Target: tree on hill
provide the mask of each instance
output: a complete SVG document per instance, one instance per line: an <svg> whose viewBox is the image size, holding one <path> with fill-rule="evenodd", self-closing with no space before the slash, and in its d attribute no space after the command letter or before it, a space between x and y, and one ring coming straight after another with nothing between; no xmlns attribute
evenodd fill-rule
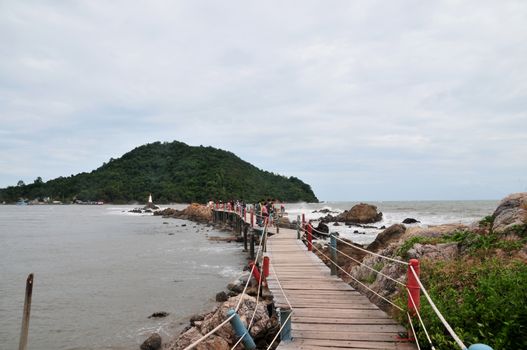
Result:
<svg viewBox="0 0 527 350"><path fill-rule="evenodd" d="M170 143L155 142L138 147L117 159L113 159L89 173L82 173L68 177L61 177L45 182L39 177L31 184L8 188L0 190L0 200L14 202L21 198L39 198L46 197L59 198L68 201L74 198L84 201L102 200L106 202L122 202L145 201L150 192L157 202L205 202L209 200L226 200L237 198L249 201L255 201L266 198L274 198L284 201L301 201L314 202L318 201L310 186L295 177L286 177L261 170L241 159L232 153L211 147L192 147L180 142L175 141Z"/></svg>

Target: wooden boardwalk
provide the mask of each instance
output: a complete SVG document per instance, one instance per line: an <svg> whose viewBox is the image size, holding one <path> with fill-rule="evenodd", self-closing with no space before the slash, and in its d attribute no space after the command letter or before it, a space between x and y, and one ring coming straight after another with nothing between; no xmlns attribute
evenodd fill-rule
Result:
<svg viewBox="0 0 527 350"><path fill-rule="evenodd" d="M407 332L384 312L338 277L330 275L330 270L313 252L308 252L306 246L298 240L296 230L280 229L280 233L269 237L267 244L267 254L270 258L272 266L268 280L269 288L273 292L276 307L288 309L289 305L283 295L281 285L293 309L292 322L292 341L279 343L278 349L396 349L412 350L416 349L414 344L397 340L398 332Z"/></svg>

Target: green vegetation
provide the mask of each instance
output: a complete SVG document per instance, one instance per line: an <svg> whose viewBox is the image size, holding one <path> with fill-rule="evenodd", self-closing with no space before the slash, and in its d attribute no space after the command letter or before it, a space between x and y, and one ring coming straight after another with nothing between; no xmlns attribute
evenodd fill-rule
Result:
<svg viewBox="0 0 527 350"><path fill-rule="evenodd" d="M177 141L170 143L162 143L158 142L141 146L127 153L118 159L112 159L90 173L83 173L68 177L61 177L44 183L40 177L31 184L24 184L21 180L17 185L0 190L0 201L15 202L22 198L35 199L48 197L65 202L74 200L122 203L137 201L144 202L151 192L155 201L160 203L175 202L204 202L211 200L243 199L247 201L256 201L261 199L274 198L284 201L301 201L314 202L318 201L310 186L295 177L286 177L261 170L242 160L233 153L210 147L193 147Z"/></svg>
<svg viewBox="0 0 527 350"><path fill-rule="evenodd" d="M485 343L496 349L527 349L527 287L527 264L520 257L519 251L527 245L527 238L525 234L526 225L521 225L511 230L517 235L498 234L487 231L483 234L467 231L459 231L438 238L412 237L400 248L399 253L406 254L415 243L430 244L457 242L463 254L457 259L445 261L424 259L421 263L421 279L432 299L456 332L467 346L474 343ZM421 304L421 315L429 332L436 349L451 349L458 348L429 305L422 297ZM406 294L401 290L397 303L406 306ZM420 345L429 344L423 332L418 332ZM400 320L404 323L406 315L400 314ZM421 329L417 321L414 325Z"/></svg>

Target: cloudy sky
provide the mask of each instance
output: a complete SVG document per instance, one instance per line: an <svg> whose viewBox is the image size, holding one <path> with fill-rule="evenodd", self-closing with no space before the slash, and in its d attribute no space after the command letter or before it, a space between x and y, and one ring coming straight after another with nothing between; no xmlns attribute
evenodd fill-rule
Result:
<svg viewBox="0 0 527 350"><path fill-rule="evenodd" d="M45 180L91 170L147 142L177 140L193 145L209 145L228 150L260 168L290 176L296 176L311 184L320 200L498 199L512 192L527 191L527 1L326 1L36 1L0 0L0 187L16 184L19 178L30 184L38 175Z"/></svg>

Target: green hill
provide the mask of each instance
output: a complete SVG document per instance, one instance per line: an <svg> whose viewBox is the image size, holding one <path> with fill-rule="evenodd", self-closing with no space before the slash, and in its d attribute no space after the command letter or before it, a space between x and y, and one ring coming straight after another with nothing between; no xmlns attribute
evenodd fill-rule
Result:
<svg viewBox="0 0 527 350"><path fill-rule="evenodd" d="M144 202L151 192L156 202L204 202L211 200L243 199L247 201L255 201L265 198L276 198L283 201L301 201L314 202L318 201L309 185L294 177L285 177L261 170L241 159L232 153L211 147L192 147L180 142L175 141L170 143L157 142L138 147L117 159L112 159L94 171L67 177L60 177L46 182L36 181L32 184L8 187L0 190L0 201L15 202L22 198L33 199L50 197L57 200L68 201L76 199L84 201L94 201L101 200L106 202L123 203L137 201Z"/></svg>

